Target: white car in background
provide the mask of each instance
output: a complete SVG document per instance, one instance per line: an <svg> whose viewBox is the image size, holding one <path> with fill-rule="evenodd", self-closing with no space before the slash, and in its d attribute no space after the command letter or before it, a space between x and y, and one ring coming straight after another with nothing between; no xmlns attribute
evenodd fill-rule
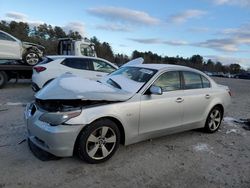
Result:
<svg viewBox="0 0 250 188"><path fill-rule="evenodd" d="M84 56L49 56L43 61L33 68L32 81L32 89L36 92L43 88L47 84L64 73L71 73L80 77L89 79L93 80L97 80L106 75L118 69L118 67L110 62L101 58Z"/></svg>

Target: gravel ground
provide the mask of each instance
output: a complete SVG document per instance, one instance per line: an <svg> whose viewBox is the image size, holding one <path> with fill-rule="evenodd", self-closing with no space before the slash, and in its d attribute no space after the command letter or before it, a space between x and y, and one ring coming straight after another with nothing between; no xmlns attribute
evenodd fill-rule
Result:
<svg viewBox="0 0 250 188"><path fill-rule="evenodd" d="M193 187L233 187L250 188L250 131L243 129L241 124L234 123L232 118L250 118L250 80L243 80L220 78L215 78L217 82L226 85L230 86L233 96L232 104L227 110L226 117L222 124L221 128L216 134L206 134L196 130L163 137L149 141L143 142L125 147L121 146L113 158L105 163L94 165L87 164L81 161L76 157L62 159L43 162L36 158L30 151L26 142L19 143L25 138L26 131L23 119L24 104L32 100L34 94L30 88L30 81L23 81L17 84L12 83L8 84L5 88L0 90L0 188L7 187L23 187L27 188L36 186L43 187L135 187Z"/></svg>

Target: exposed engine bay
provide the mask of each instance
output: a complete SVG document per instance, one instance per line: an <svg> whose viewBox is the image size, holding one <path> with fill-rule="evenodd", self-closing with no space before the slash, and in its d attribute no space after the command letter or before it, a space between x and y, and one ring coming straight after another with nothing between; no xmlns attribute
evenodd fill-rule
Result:
<svg viewBox="0 0 250 188"><path fill-rule="evenodd" d="M71 111L76 109L87 108L102 105L110 104L120 102L118 101L114 101L96 100L97 101L91 100L83 100L79 99L67 100L46 100L36 99L35 102L36 106L40 109L49 112L64 112Z"/></svg>

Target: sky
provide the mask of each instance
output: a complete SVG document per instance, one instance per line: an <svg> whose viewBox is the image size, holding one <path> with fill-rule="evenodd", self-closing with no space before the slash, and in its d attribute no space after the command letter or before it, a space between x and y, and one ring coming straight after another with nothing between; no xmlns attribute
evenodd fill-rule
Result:
<svg viewBox="0 0 250 188"><path fill-rule="evenodd" d="M242 67L246 68L250 67L250 0L177 0L173 1L169 0L86 0L73 0L69 1L49 0L36 1L26 0L0 0L0 20L14 21L23 21L27 22L31 25L35 25L45 23L55 26L61 26L66 32L70 30L77 30L85 37L89 38L95 36L102 42L108 42L115 53L122 53L130 56L134 50L143 51L151 51L160 55L167 56L175 56L190 57L195 54L201 55L206 59L211 59L215 61L219 61L224 64L239 63Z"/></svg>

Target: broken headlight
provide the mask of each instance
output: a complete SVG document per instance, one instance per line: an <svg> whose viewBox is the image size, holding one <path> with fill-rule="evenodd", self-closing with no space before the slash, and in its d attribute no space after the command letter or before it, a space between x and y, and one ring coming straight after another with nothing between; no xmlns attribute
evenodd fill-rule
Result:
<svg viewBox="0 0 250 188"><path fill-rule="evenodd" d="M40 116L39 120L44 122L48 123L53 126L59 125L64 123L70 119L78 116L81 114L81 110L75 110L77 111L60 112L50 112L44 113L44 114Z"/></svg>

